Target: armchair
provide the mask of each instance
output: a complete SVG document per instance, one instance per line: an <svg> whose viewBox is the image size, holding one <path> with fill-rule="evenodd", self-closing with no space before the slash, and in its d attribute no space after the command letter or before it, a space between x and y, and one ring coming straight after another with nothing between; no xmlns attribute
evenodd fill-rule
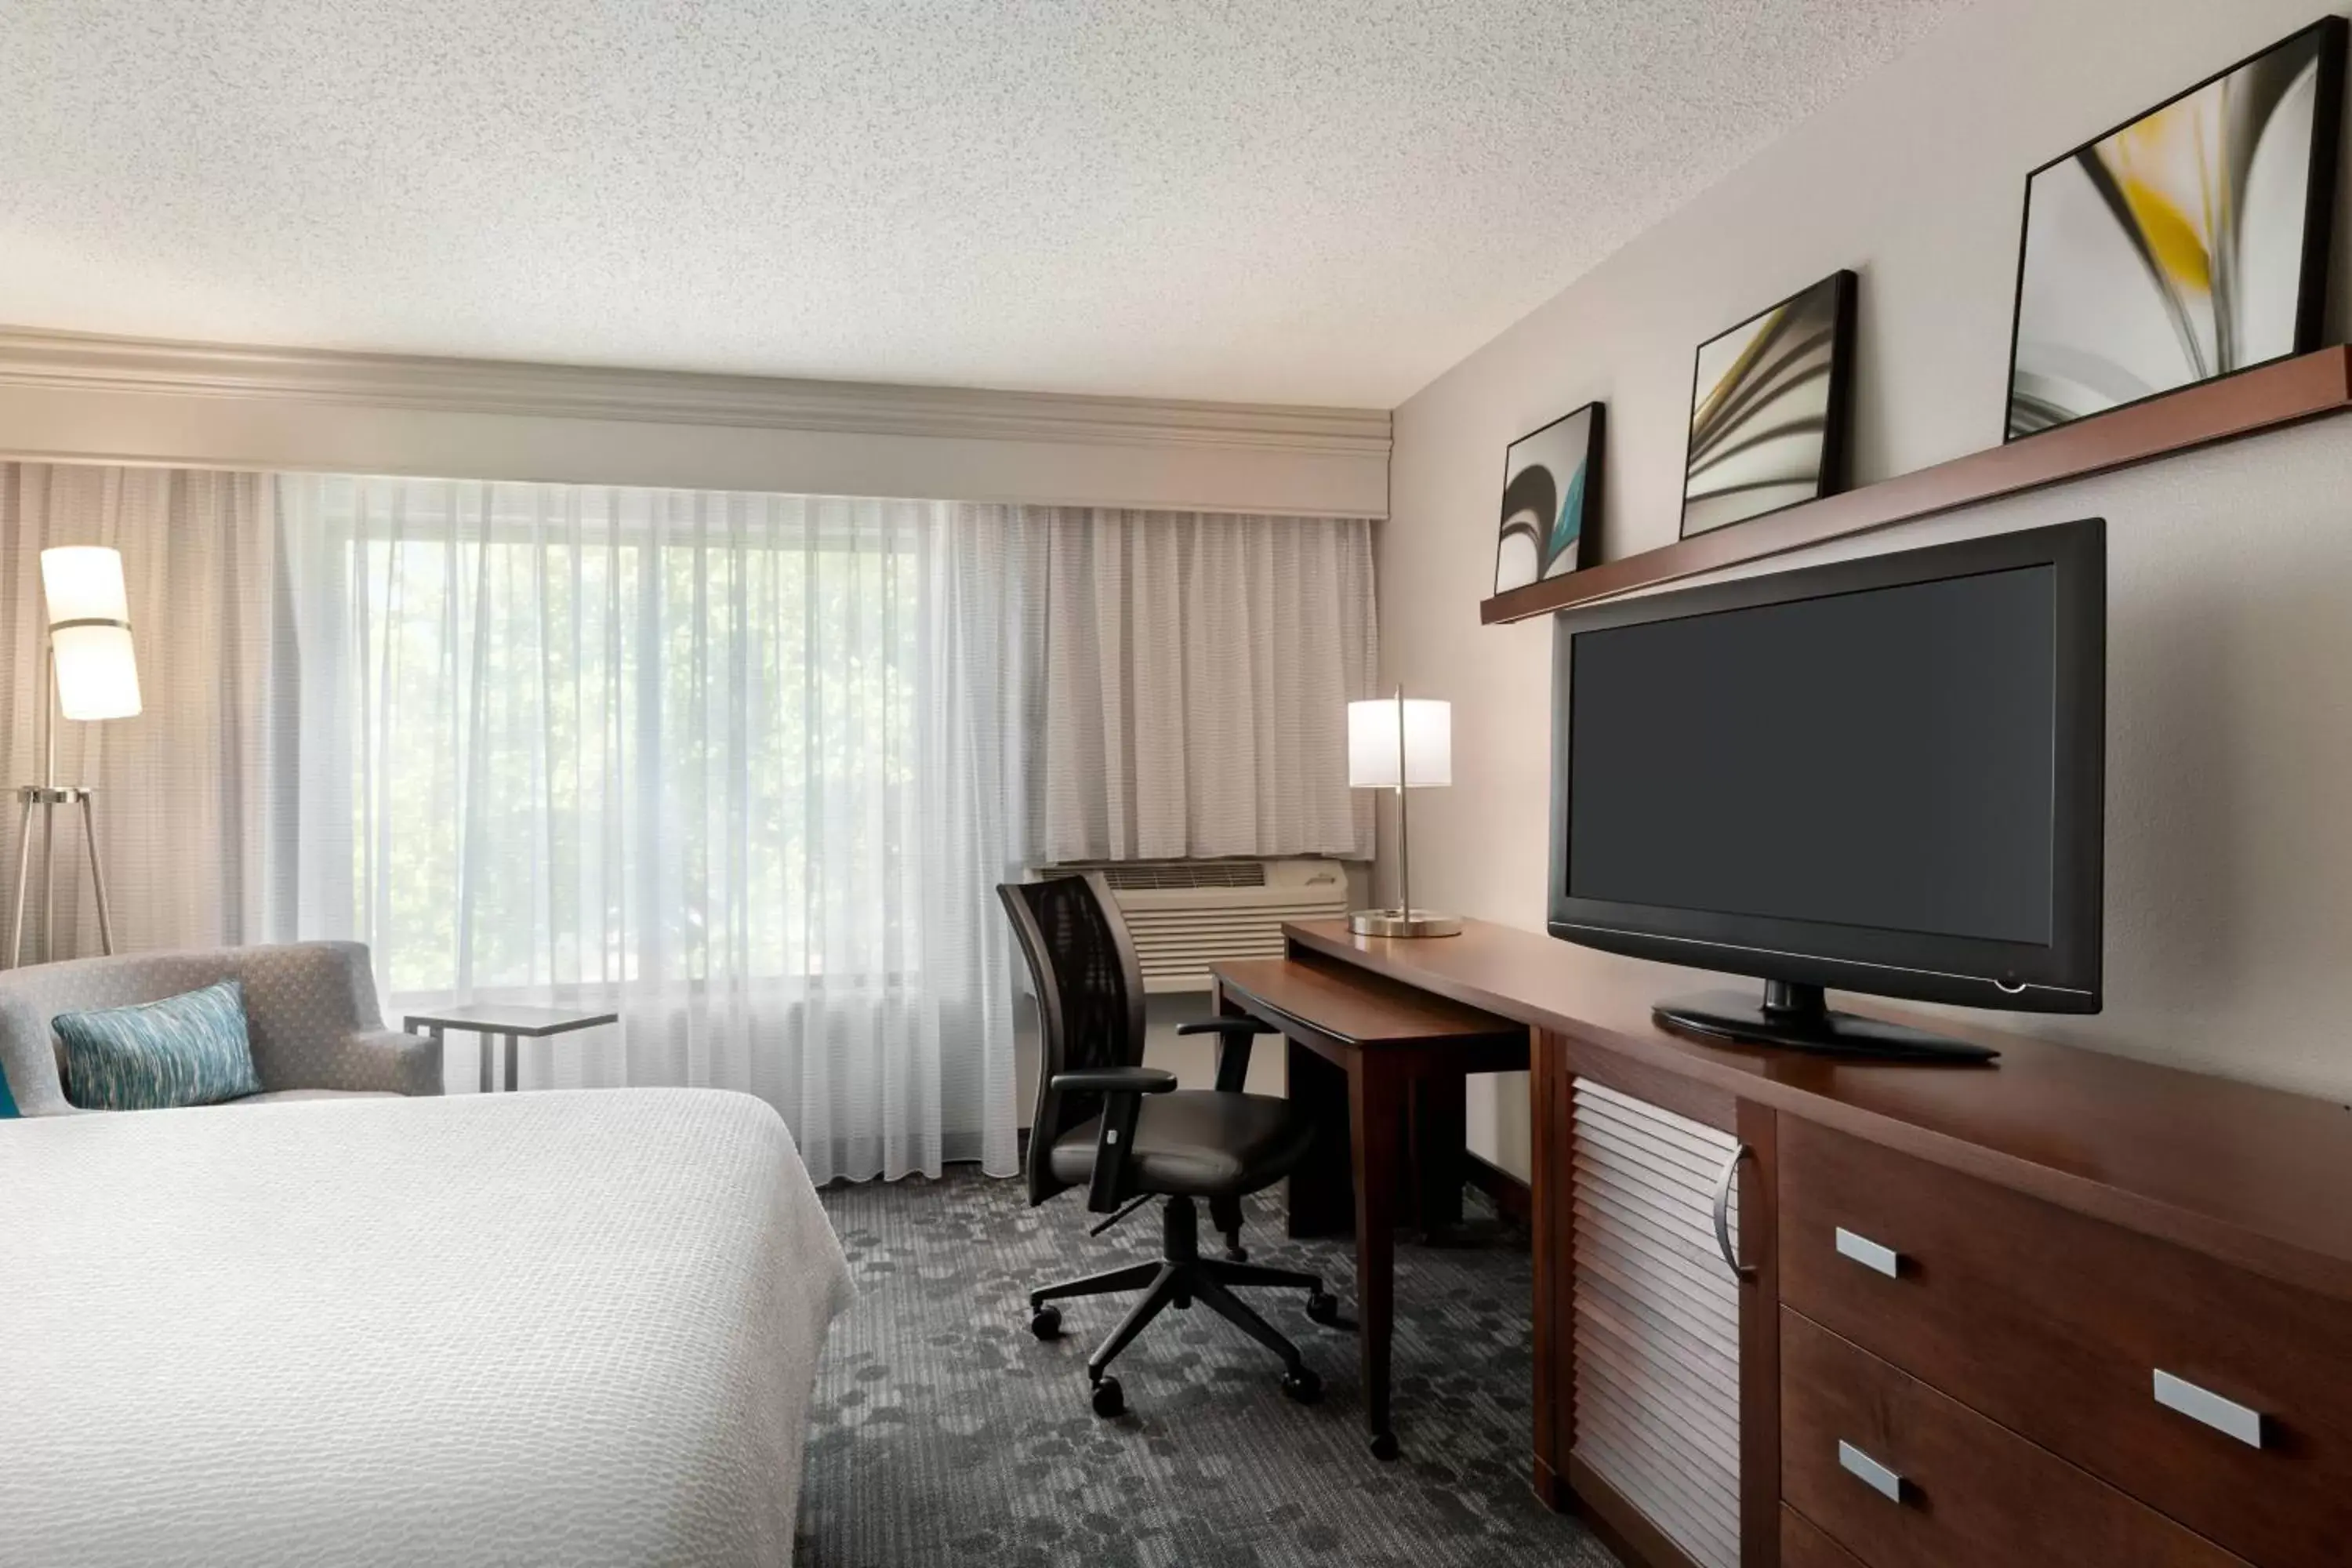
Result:
<svg viewBox="0 0 2352 1568"><path fill-rule="evenodd" d="M50 1020L58 1013L125 1005L157 1000L230 978L242 981L255 1067L265 1091L242 1102L341 1094L436 1095L443 1091L440 1043L385 1028L364 946L353 942L317 942L184 952L128 954L44 963L0 973L0 1065L23 1116L70 1113Z"/></svg>

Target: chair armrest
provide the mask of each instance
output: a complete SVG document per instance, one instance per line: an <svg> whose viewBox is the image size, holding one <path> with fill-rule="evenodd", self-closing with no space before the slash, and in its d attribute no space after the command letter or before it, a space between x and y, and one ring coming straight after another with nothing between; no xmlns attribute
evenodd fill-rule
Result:
<svg viewBox="0 0 2352 1568"><path fill-rule="evenodd" d="M1177 1087L1176 1076L1164 1070L1135 1068L1076 1070L1054 1075L1051 1087L1062 1092L1099 1093L1104 1097L1087 1205L1090 1213L1114 1212L1127 1196L1127 1174L1129 1154L1143 1096L1169 1092Z"/></svg>
<svg viewBox="0 0 2352 1568"><path fill-rule="evenodd" d="M1050 1087L1062 1092L1139 1095L1170 1092L1177 1087L1176 1076L1164 1070L1139 1068L1124 1068L1074 1070L1055 1075Z"/></svg>
<svg viewBox="0 0 2352 1568"><path fill-rule="evenodd" d="M1283 1032L1276 1026L1241 1015L1227 1015L1178 1025L1178 1035L1215 1034L1220 1037L1214 1087L1219 1092L1235 1093L1244 1092L1255 1037Z"/></svg>
<svg viewBox="0 0 2352 1568"><path fill-rule="evenodd" d="M342 1035L301 1066L301 1087L350 1091L388 1091L408 1096L430 1096L444 1093L442 1042L430 1037L387 1029L360 1030Z"/></svg>

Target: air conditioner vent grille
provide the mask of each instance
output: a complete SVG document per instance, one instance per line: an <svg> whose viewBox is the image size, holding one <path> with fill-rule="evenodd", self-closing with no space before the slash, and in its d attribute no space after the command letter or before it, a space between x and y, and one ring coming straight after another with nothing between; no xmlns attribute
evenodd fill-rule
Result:
<svg viewBox="0 0 2352 1568"><path fill-rule="evenodd" d="M1132 939L1147 993L1202 993L1211 987L1213 965L1224 962L1284 954L1283 923L1338 918L1349 908L1346 868L1335 860L1299 858L1270 860L1150 861L1055 867L1050 875L1085 869L1100 872L1111 888Z"/></svg>
<svg viewBox="0 0 2352 1568"><path fill-rule="evenodd" d="M1265 885L1265 863L1258 860L1216 860L1211 861L1130 862L1097 867L1114 891L1231 888L1260 888Z"/></svg>

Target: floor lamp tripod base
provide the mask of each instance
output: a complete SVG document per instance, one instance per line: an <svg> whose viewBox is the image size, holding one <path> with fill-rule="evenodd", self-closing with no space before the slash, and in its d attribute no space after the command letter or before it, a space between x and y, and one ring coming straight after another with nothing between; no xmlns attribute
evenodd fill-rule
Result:
<svg viewBox="0 0 2352 1568"><path fill-rule="evenodd" d="M23 785L15 792L19 805L19 851L13 890L9 967L18 967L23 963L33 856L34 813L41 810L43 844L42 958L45 963L55 956L54 889L56 871L54 853L55 814L60 806L79 811L103 953L113 953L110 913L98 842L93 806L95 790L87 786L58 785Z"/></svg>
<svg viewBox="0 0 2352 1568"><path fill-rule="evenodd" d="M1392 938L1431 938L1458 935L1464 927L1460 917L1435 913L1423 910L1382 909L1352 911L1348 918L1352 934Z"/></svg>

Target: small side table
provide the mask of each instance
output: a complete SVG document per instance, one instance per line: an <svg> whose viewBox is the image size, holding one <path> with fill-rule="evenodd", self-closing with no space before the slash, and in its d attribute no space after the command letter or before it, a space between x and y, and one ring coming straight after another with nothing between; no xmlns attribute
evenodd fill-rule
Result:
<svg viewBox="0 0 2352 1568"><path fill-rule="evenodd" d="M588 1012L549 1006L491 1004L447 1008L436 1013L406 1016L404 1026L409 1033L422 1030L439 1042L447 1029L477 1033L480 1046L480 1092L493 1092L493 1039L504 1037L504 1089L509 1093L518 1089L519 1041L523 1037L545 1037L614 1023L619 1016L614 1012Z"/></svg>

